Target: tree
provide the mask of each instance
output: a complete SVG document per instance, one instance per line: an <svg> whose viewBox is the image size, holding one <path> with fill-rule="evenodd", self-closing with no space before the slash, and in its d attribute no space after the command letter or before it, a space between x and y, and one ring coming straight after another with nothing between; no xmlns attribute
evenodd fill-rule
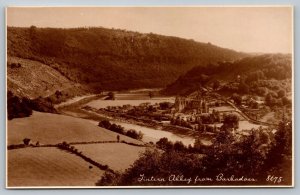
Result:
<svg viewBox="0 0 300 195"><path fill-rule="evenodd" d="M235 93L232 95L232 98L234 101L236 105L241 105L242 103L242 97L239 95Z"/></svg>
<svg viewBox="0 0 300 195"><path fill-rule="evenodd" d="M194 149L198 151L202 151L201 150L203 146L203 144L200 138L198 136L195 140L194 145Z"/></svg>
<svg viewBox="0 0 300 195"><path fill-rule="evenodd" d="M168 150L173 149L173 145L172 142L169 141L168 138L164 137L165 138L161 138L158 142L156 142L157 147L164 150Z"/></svg>
<svg viewBox="0 0 300 195"><path fill-rule="evenodd" d="M151 91L150 90L148 94L150 99L152 99L152 98L154 95L155 94Z"/></svg>
<svg viewBox="0 0 300 195"><path fill-rule="evenodd" d="M220 81L219 80L215 80L213 83L213 89L216 90L220 87Z"/></svg>
<svg viewBox="0 0 300 195"><path fill-rule="evenodd" d="M109 92L108 95L108 99L111 100L115 100L115 93L113 92Z"/></svg>
<svg viewBox="0 0 300 195"><path fill-rule="evenodd" d="M239 117L235 114L229 114L224 116L223 126L226 128L233 128L235 129L239 127Z"/></svg>
<svg viewBox="0 0 300 195"><path fill-rule="evenodd" d="M144 135L140 130L138 133L138 138L136 139L141 140L142 140Z"/></svg>
<svg viewBox="0 0 300 195"><path fill-rule="evenodd" d="M8 119L10 120L14 118L26 117L31 115L32 113L33 104L32 100L29 99L25 97L21 98L18 97L13 94L12 92L8 91L7 96L7 103Z"/></svg>
<svg viewBox="0 0 300 195"><path fill-rule="evenodd" d="M279 125L278 129L275 134L275 138L277 147L277 152L280 153L288 155L291 155L292 153L292 122L288 122L284 120L280 122Z"/></svg>
<svg viewBox="0 0 300 195"><path fill-rule="evenodd" d="M230 133L226 132L230 130L229 129L225 129L225 131L221 131L217 132L214 140L213 145L217 146L221 144L232 144L230 143L234 142L234 136Z"/></svg>
<svg viewBox="0 0 300 195"><path fill-rule="evenodd" d="M252 101L251 104L251 108L256 109L260 108L259 107L259 105L256 101Z"/></svg>
<svg viewBox="0 0 300 195"><path fill-rule="evenodd" d="M160 104L159 102L160 108L160 109L164 110L168 109L173 105L169 102L161 102Z"/></svg>
<svg viewBox="0 0 300 195"><path fill-rule="evenodd" d="M109 130L122 134L124 134L124 128L121 126L113 123L110 127Z"/></svg>
<svg viewBox="0 0 300 195"><path fill-rule="evenodd" d="M132 129L130 131L129 129L126 133L126 136L139 140L142 140L143 136L142 132L140 131L138 132Z"/></svg>
<svg viewBox="0 0 300 195"><path fill-rule="evenodd" d="M275 133L274 137L275 141L272 142L271 148L267 155L267 158L264 165L266 170L267 174L272 173L270 174L283 175L291 175L292 173L292 165L291 167L292 161L292 122L283 120L279 124L277 131ZM291 183L291 178L286 177L284 182Z"/></svg>
<svg viewBox="0 0 300 195"><path fill-rule="evenodd" d="M109 176L104 175L98 185L138 185L142 173L144 177L152 176L155 178L168 178L171 174L182 175L193 178L198 175L212 178L219 174L239 176L247 175L247 178L255 178L260 181L265 181L270 169L270 165L276 165L278 159L283 159L282 154L291 152L291 139L288 135L291 131L290 123L285 123L278 132L277 143L278 150L273 150L274 152L272 158L268 158L270 148L270 144L273 134L261 128L256 130L250 130L249 135L241 136L236 136L233 134L228 134L223 131L217 133L213 146L209 147L201 144L199 140L194 143L195 147L190 146L183 152L180 150L175 150L176 147L174 143L174 150L166 150L162 152L157 150L146 150L146 152L140 155L140 158L136 160L132 166L123 173ZM175 185L172 181L168 180L162 183L147 181L146 185ZM156 145L167 145L169 142L167 138L162 138ZM240 181L233 181L229 184L241 184ZM254 184L257 182L243 182L245 184ZM217 184L210 180L208 185ZM269 164L265 164L266 160L270 160ZM287 168L280 164L285 169ZM281 172L280 176L284 174ZM276 168L281 168L277 166Z"/></svg>
<svg viewBox="0 0 300 195"><path fill-rule="evenodd" d="M106 129L110 129L112 124L107 120L103 120L99 122L98 126L101 127L105 128Z"/></svg>
<svg viewBox="0 0 300 195"><path fill-rule="evenodd" d="M261 96L265 96L267 92L268 91L266 87L260 87L256 86L255 88L254 86L254 93L256 93L256 94Z"/></svg>
<svg viewBox="0 0 300 195"><path fill-rule="evenodd" d="M28 138L24 138L23 141L24 144L28 146L31 140Z"/></svg>
<svg viewBox="0 0 300 195"><path fill-rule="evenodd" d="M182 142L181 141L177 141L175 142L173 147L175 151L182 151L186 149L186 148Z"/></svg>
<svg viewBox="0 0 300 195"><path fill-rule="evenodd" d="M241 83L240 81L239 88L238 89L240 94L248 94L249 92L249 87L243 80Z"/></svg>
<svg viewBox="0 0 300 195"><path fill-rule="evenodd" d="M62 96L62 92L58 90L56 90L55 95L57 99L61 97L59 96Z"/></svg>
<svg viewBox="0 0 300 195"><path fill-rule="evenodd" d="M285 95L284 98L283 96L281 100L283 105L291 105L291 100L286 97Z"/></svg>
<svg viewBox="0 0 300 195"><path fill-rule="evenodd" d="M279 90L277 93L277 97L280 98L284 97L286 93L285 92L284 90Z"/></svg>
<svg viewBox="0 0 300 195"><path fill-rule="evenodd" d="M275 98L276 94L270 92L266 95L265 99L266 105L270 106L271 107L275 106L276 104L276 99Z"/></svg>
<svg viewBox="0 0 300 195"><path fill-rule="evenodd" d="M119 181L120 179L120 175L121 177L120 173L116 172L114 173L107 171L106 170L100 180L95 184L98 186L117 186L120 181Z"/></svg>
<svg viewBox="0 0 300 195"><path fill-rule="evenodd" d="M37 27L33 25L31 27L30 25L29 32L31 40L32 43L36 42L37 36Z"/></svg>

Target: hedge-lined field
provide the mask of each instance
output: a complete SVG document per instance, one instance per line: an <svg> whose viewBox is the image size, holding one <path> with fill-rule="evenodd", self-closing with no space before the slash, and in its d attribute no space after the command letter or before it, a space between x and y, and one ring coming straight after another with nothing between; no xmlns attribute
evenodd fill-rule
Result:
<svg viewBox="0 0 300 195"><path fill-rule="evenodd" d="M88 157L92 158L95 161L102 164L107 164L112 169L116 171L123 171L128 168L134 163L134 161L138 159L139 155L139 154L144 152L146 148L144 147L132 146L127 144L121 143L107 143L103 144L91 144L75 145L75 148L82 152L84 154Z"/></svg>
<svg viewBox="0 0 300 195"><path fill-rule="evenodd" d="M100 178L104 171L101 170L77 156L50 146L49 148L27 148L8 151L7 169L8 169L8 187L19 186L17 187L26 186L94 186L96 181Z"/></svg>
<svg viewBox="0 0 300 195"><path fill-rule="evenodd" d="M31 139L31 143L35 144L37 141L41 144L56 144L61 143L64 141L69 143L72 142L82 142L105 141L117 141L117 133L104 129L95 125L89 121L84 119L76 118L68 116L47 113L33 112L32 116L24 118L19 118L8 121L7 126L7 145L18 144L23 143L22 139L27 138ZM140 144L143 143L134 139L133 139L126 136L120 135L120 140L124 140L128 142Z"/></svg>

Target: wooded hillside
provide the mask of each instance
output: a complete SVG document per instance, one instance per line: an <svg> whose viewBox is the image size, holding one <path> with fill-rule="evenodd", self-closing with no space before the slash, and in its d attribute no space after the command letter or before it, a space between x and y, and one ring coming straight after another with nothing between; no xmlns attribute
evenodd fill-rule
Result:
<svg viewBox="0 0 300 195"><path fill-rule="evenodd" d="M88 86L96 91L105 90L113 90L139 88L164 87L177 79L177 77L195 66L204 66L210 63L221 61L230 61L239 59L248 55L228 49L221 48L210 43L202 43L190 40L174 37L158 35L153 33L145 34L118 29L94 28L75 28L69 29L47 28L38 28L33 26L29 28L8 27L7 34L7 40L8 56L23 58L41 62L57 70L71 81L83 84Z"/></svg>

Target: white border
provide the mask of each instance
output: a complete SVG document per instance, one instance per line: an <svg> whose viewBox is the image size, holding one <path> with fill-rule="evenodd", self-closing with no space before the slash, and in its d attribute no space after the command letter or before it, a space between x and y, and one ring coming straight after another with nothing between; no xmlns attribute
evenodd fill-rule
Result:
<svg viewBox="0 0 300 195"><path fill-rule="evenodd" d="M294 69L294 55L295 51L294 44L294 7L291 3L290 5L286 4L268 5L229 5L204 5L203 6L197 5L164 5L160 6L152 5L147 6L143 5L137 5L115 6L107 5L109 6L82 6L78 5L74 6L67 5L57 6L11 6L9 5L5 7L5 42L6 40L5 49L5 78L6 82L5 87L5 97L7 97L7 8L123 8L161 8L174 8L179 7L190 8L217 8L228 7L226 8L234 7L238 7L242 8L246 7L250 8L269 7L287 7L291 8L292 30L292 123L292 162L292 184L290 185L251 185L222 185L190 186L26 186L22 187L12 186L8 186L7 153L7 117L6 120L6 132L5 147L6 145L5 153L6 161L5 159L6 175L6 189L173 189L183 189L187 188L191 189L212 188L226 188L224 189L233 188L294 188L295 172L295 120L295 106L294 93L295 95L294 86L294 78L295 74ZM6 118L7 116L7 101L5 101Z"/></svg>

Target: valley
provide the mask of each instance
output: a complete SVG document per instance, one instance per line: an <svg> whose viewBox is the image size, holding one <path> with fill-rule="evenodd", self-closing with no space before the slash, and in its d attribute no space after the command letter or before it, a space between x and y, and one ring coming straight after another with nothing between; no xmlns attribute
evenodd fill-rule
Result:
<svg viewBox="0 0 300 195"><path fill-rule="evenodd" d="M117 29L95 28L72 28L68 29L50 28L40 28L33 26L28 28L8 27L7 90L7 141L8 187L25 186L90 186L112 184L127 185L126 176L131 184L137 184L131 179L137 177L144 170L160 175L172 171L169 167L179 172L181 164L191 175L198 171L207 175L225 171L229 173L236 171L236 167L242 171L256 170L256 166L266 169L260 162L272 163L267 155L276 155L276 141L282 139L286 144L291 137L291 128L293 116L292 56L288 54L249 54L219 47L210 43L203 43L192 40L149 33L141 33ZM279 163L288 163L291 158L285 158ZM227 162L231 166L225 166L223 160Z"/></svg>

